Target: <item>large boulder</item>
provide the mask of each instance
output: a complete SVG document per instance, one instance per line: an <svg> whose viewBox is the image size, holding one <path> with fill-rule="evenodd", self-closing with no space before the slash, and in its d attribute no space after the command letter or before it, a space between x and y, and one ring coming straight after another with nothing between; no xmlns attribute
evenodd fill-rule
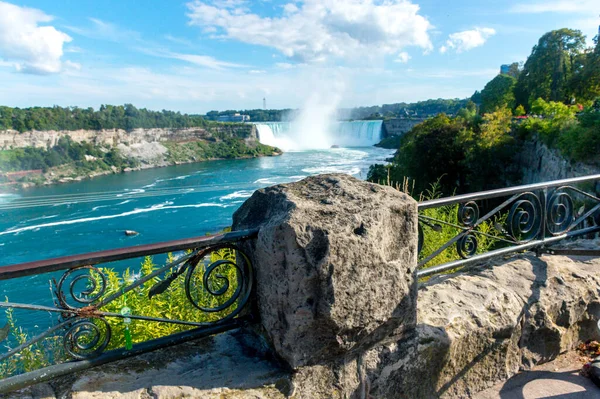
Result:
<svg viewBox="0 0 600 399"><path fill-rule="evenodd" d="M257 240L247 243L246 247L256 268L257 300L262 325L276 352L293 368L310 365L326 364L349 354L361 352L390 335L398 335L415 327L416 318L416 286L415 271L417 260L417 204L411 197L392 188L369 183L344 175L335 174L310 177L295 183L279 185L256 191L234 215L233 229L261 228Z"/></svg>
<svg viewBox="0 0 600 399"><path fill-rule="evenodd" d="M600 278L598 274L600 259L587 257L545 256L538 258L528 255L501 261L491 261L488 265L455 275L434 277L419 288L418 325L412 337L378 347L365 354L371 395L378 398L468 398L500 381L508 379L519 371L556 358L559 354L572 349L582 340L600 338L596 323L600 314ZM580 241L575 245L597 247L600 243Z"/></svg>

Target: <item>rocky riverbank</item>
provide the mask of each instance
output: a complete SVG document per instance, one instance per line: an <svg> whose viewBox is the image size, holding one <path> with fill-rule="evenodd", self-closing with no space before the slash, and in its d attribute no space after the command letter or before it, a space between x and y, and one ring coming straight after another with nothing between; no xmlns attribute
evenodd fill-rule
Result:
<svg viewBox="0 0 600 399"><path fill-rule="evenodd" d="M108 174L211 160L248 158L281 155L280 149L261 144L258 140L255 126L247 124L225 124L209 129L196 128L176 129L137 129L126 131L118 129L94 131L90 130L66 131L35 131L22 133L11 131L0 131L0 173L0 187L15 188L71 182ZM58 157L61 161L56 165L48 163Z"/></svg>

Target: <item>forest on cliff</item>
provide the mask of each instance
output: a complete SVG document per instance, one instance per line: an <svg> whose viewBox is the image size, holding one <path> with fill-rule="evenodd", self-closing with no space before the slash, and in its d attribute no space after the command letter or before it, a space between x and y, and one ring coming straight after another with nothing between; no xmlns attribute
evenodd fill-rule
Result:
<svg viewBox="0 0 600 399"><path fill-rule="evenodd" d="M131 104L123 105L102 105L97 111L92 108L66 107L44 107L14 108L0 105L0 130L12 129L21 132L36 130L75 130L82 129L86 130L119 129L130 130L138 128L179 128L200 127L204 128L216 124L198 115L190 115L166 110L154 111L143 108L137 108Z"/></svg>
<svg viewBox="0 0 600 399"><path fill-rule="evenodd" d="M441 114L418 125L400 139L400 146L390 166L373 165L367 179L377 182L388 181L393 184L400 184L409 179L416 195L424 192L437 181L442 194L449 195L495 188L520 182L520 173L514 161L525 140L539 140L551 148L557 148L566 159L599 165L600 137L600 45L598 36L594 40L595 46L586 47L585 37L579 30L559 29L543 35L524 64L513 64L507 73L499 74L485 86L481 92L476 92L468 103L453 116Z"/></svg>

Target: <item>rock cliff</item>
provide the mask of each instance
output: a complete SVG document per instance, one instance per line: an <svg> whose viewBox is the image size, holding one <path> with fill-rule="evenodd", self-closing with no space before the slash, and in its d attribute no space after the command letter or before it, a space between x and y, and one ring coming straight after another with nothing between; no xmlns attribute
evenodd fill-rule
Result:
<svg viewBox="0 0 600 399"><path fill-rule="evenodd" d="M21 133L14 130L0 131L0 149L31 147L50 147L55 145L61 137L68 136L75 142L86 142L98 145L118 146L119 144L127 146L135 144L158 142L184 142L210 139L216 136L231 137L253 140L258 138L255 126L250 124L228 125L224 124L223 126L213 127L209 129L197 128L169 129L164 128L146 129L135 129L128 131L120 129L94 130L52 131L30 131Z"/></svg>
<svg viewBox="0 0 600 399"><path fill-rule="evenodd" d="M590 175L600 173L600 167L578 162L572 162L563 157L559 150L549 148L539 140L524 141L520 152L516 156L515 162L521 171L522 180L522 184L527 184Z"/></svg>

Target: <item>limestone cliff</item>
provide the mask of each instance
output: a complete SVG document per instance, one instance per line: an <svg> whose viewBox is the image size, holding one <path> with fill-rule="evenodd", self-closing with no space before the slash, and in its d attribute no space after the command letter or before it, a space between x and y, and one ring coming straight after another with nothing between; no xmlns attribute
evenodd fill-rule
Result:
<svg viewBox="0 0 600 399"><path fill-rule="evenodd" d="M193 128L171 129L165 128L143 129L135 129L128 131L121 129L89 130L29 131L21 133L15 130L8 130L0 131L0 150L28 147L50 147L55 145L61 137L68 136L75 142L87 142L99 145L117 146L121 144L128 146L134 144L171 141L172 142L183 142L201 140L208 140L216 136L240 138L250 140L257 140L258 136L255 125L247 124L231 125L227 123L222 126L207 128Z"/></svg>
<svg viewBox="0 0 600 399"><path fill-rule="evenodd" d="M522 184L526 184L563 179L600 173L600 167L579 162L571 162L562 155L559 150L550 148L537 139L523 142L521 150L516 156L516 163L521 171L522 180Z"/></svg>
<svg viewBox="0 0 600 399"><path fill-rule="evenodd" d="M57 145L61 138L68 137L74 142L79 143L85 142L96 146L100 153L108 153L110 149L116 148L119 154L127 160L127 166L118 166L108 162L108 166L96 157L85 155L85 162L73 160L48 169L41 175L42 166L36 170L19 172L19 178L14 178L7 173L4 179L9 181L5 185L20 184L26 186L34 184L48 184L58 182L76 181L100 175L125 171L218 159L249 158L263 156L280 155L276 148L260 144L255 124L214 124L206 128L162 128L125 130L121 129L90 130L30 131L21 133L14 130L0 131L0 151L31 147L50 149ZM16 169L6 169L10 172Z"/></svg>

